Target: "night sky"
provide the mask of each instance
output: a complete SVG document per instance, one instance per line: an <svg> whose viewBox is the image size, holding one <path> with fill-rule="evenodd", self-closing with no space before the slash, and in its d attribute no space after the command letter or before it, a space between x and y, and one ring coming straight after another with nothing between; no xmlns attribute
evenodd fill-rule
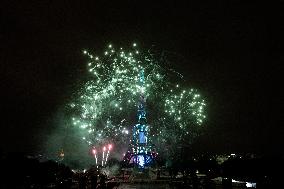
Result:
<svg viewBox="0 0 284 189"><path fill-rule="evenodd" d="M62 108L70 99L71 94L75 91L78 83L88 73L86 69L86 60L82 53L83 48L101 54L106 45L111 43L117 46L129 47L134 41L145 48L154 46L163 51L174 54L178 57L173 67L185 76L188 85L198 89L207 101L207 118L203 135L194 143L194 148L200 151L225 152L242 152L277 153L283 151L284 140L282 114L282 86L279 81L281 76L276 74L280 68L276 64L280 50L268 36L272 35L269 27L272 22L277 22L268 17L267 9L257 4L249 3L243 4L238 1L232 3L220 4L216 3L204 4L163 2L157 3L142 1L127 1L123 3L113 3L109 0L102 3L71 3L67 1L29 1L29 3L10 1L1 5L0 45L1 49L0 59L1 97L1 151L17 151L31 153L41 151L42 145L51 131L57 127L49 122ZM278 17L276 10L272 16Z"/></svg>

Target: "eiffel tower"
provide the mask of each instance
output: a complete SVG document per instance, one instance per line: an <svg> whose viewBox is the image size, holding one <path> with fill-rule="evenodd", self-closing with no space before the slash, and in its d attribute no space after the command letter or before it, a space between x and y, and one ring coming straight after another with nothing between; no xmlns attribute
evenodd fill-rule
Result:
<svg viewBox="0 0 284 189"><path fill-rule="evenodd" d="M145 87L144 88L145 83L144 72L145 71L141 70L139 76L139 85L140 94L138 103L137 118L137 124L133 126L132 134L133 136L128 150L124 157L124 163L129 164L133 164L135 168L136 167L143 169L146 167L150 166L153 162L156 155L156 154L153 150L153 146L150 142L148 133L149 131L149 127L147 124L146 111L145 107L146 103L146 100L144 95Z"/></svg>

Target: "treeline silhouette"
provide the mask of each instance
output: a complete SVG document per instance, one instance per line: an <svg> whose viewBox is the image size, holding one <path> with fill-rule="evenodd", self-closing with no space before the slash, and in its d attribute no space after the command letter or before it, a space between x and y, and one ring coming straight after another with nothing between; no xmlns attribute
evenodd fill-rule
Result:
<svg viewBox="0 0 284 189"><path fill-rule="evenodd" d="M0 188L45 188L49 187L64 188L69 188L68 184L71 186L72 179L73 173L69 167L65 165L52 160L49 160L41 162L38 158L34 157L26 156L22 154L18 153L9 153L11 154L1 155L1 163L0 161L1 169L1 179Z"/></svg>

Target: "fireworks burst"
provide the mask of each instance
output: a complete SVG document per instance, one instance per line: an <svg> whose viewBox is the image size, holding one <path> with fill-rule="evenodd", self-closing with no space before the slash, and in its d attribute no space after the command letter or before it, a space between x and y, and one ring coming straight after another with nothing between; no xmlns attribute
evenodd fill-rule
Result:
<svg viewBox="0 0 284 189"><path fill-rule="evenodd" d="M193 138L196 134L199 127L205 118L204 111L205 104L204 101L195 89L186 89L171 80L169 74L174 73L166 66L155 59L154 55L149 52L145 53L138 51L136 44L133 44L131 51L126 51L121 48L117 50L110 44L102 57L95 56L87 51L82 52L89 57L88 68L92 78L87 82L77 94L76 98L70 105L72 109L72 119L73 125L79 128L83 139L90 145L99 145L107 143L114 143L116 146L130 144L132 128L136 121L136 116L139 94L142 91L146 100L146 108L148 115L148 121L152 142L158 146L166 144L175 144L187 137ZM140 80L139 76L142 71L145 77L143 85L139 85ZM181 79L179 74L175 74L175 80Z"/></svg>

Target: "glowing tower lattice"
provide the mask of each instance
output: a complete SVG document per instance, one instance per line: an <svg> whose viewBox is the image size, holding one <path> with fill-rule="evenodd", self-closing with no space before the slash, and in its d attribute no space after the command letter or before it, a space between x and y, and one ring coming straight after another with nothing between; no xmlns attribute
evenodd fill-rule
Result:
<svg viewBox="0 0 284 189"><path fill-rule="evenodd" d="M145 85L144 71L142 70L140 71L139 80L140 95L139 98L137 115L138 119L138 123L137 124L133 126L133 137L130 146L130 148L126 154L123 160L128 162L132 161L136 167L143 168L150 165L153 161L156 154L153 151L152 146L149 141L148 134L149 130L149 126L147 124L145 105L146 105L146 100L144 94L145 90L144 83Z"/></svg>

